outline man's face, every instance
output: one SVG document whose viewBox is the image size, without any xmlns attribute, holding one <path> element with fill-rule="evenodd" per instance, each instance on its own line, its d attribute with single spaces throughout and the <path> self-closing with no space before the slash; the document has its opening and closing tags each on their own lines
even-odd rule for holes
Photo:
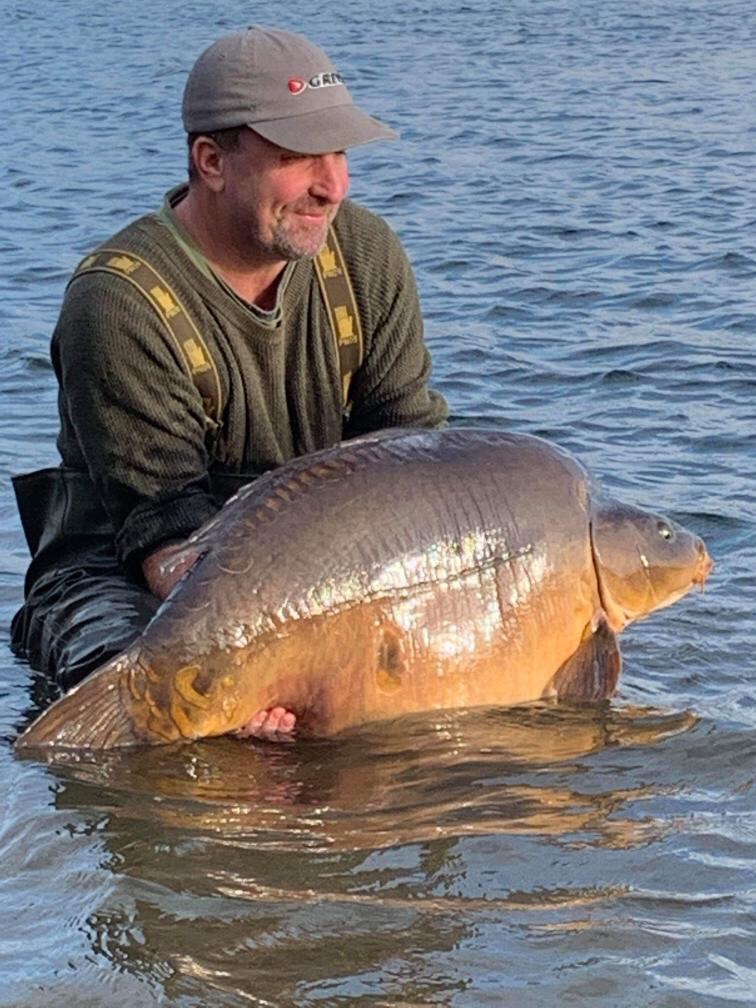
<svg viewBox="0 0 756 1008">
<path fill-rule="evenodd" d="M 287 261 L 316 255 L 324 245 L 329 226 L 347 193 L 349 178 L 346 155 L 342 152 L 314 155 L 298 154 L 276 146 L 248 129 L 242 132 L 237 150 L 223 152 L 224 196 L 235 241 L 241 251 L 249 253 L 252 258 Z"/>
</svg>

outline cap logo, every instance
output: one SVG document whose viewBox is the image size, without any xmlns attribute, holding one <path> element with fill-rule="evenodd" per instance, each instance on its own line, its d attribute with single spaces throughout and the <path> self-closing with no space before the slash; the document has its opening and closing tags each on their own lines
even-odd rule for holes
<svg viewBox="0 0 756 1008">
<path fill-rule="evenodd" d="M 288 80 L 288 88 L 291 93 L 295 95 L 300 94 L 309 88 L 316 89 L 324 87 L 344 85 L 344 81 L 340 74 L 336 72 L 324 72 L 312 76 L 308 81 L 301 78 L 292 78 Z"/>
</svg>

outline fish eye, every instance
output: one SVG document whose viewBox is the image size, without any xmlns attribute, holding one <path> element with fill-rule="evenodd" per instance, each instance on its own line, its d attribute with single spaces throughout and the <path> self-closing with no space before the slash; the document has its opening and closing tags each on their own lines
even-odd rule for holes
<svg viewBox="0 0 756 1008">
<path fill-rule="evenodd" d="M 660 521 L 657 524 L 657 529 L 661 537 L 666 540 L 671 540 L 674 535 L 673 531 L 669 525 L 666 522 Z"/>
</svg>

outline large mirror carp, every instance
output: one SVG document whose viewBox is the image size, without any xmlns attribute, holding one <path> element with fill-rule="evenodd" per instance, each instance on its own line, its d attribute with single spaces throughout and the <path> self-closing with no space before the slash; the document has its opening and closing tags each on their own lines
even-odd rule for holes
<svg viewBox="0 0 756 1008">
<path fill-rule="evenodd" d="M 597 495 L 582 466 L 566 451 L 537 437 L 486 430 L 386 431 L 295 460 L 248 485 L 188 541 L 174 562 L 194 561 L 139 639 L 58 701 L 17 740 L 18 749 L 53 746 L 103 748 L 201 738 L 238 730 L 260 709 L 281 705 L 297 714 L 297 732 L 325 736 L 370 721 L 434 709 L 518 704 L 551 697 L 593 701 L 612 695 L 622 667 L 616 635 L 629 623 L 677 600 L 706 579 L 712 563 L 701 539 L 662 517 Z"/>
</svg>

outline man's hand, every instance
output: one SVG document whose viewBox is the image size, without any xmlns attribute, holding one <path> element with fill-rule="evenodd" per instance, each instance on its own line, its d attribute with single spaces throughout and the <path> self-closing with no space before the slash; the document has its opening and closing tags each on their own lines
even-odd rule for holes
<svg viewBox="0 0 756 1008">
<path fill-rule="evenodd" d="M 296 716 L 291 712 L 279 706 L 268 710 L 261 710 L 244 726 L 234 733 L 237 737 L 244 738 L 250 737 L 272 741 L 286 741 L 291 739 L 296 721 Z"/>
<path fill-rule="evenodd" d="M 142 564 L 142 570 L 150 590 L 161 600 L 165 599 L 179 579 L 190 569 L 199 557 L 199 553 L 189 553 L 179 561 L 171 562 L 173 558 L 184 549 L 185 543 L 172 543 L 157 550 L 145 558 Z"/>
</svg>

